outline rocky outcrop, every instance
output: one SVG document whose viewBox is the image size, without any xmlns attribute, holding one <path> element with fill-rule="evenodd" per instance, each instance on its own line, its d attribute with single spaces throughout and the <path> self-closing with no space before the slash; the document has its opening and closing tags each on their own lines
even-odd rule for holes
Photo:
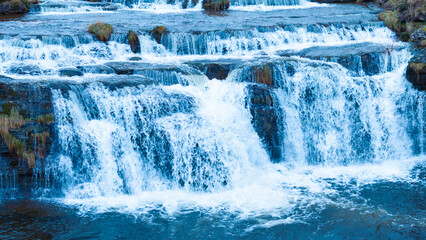
<svg viewBox="0 0 426 240">
<path fill-rule="evenodd" d="M 96 23 L 89 26 L 88 31 L 89 33 L 94 34 L 95 34 L 98 40 L 100 41 L 107 42 L 110 38 L 111 35 L 113 31 L 113 27 L 109 24 L 103 23 L 99 21 L 99 22 Z"/>
<path fill-rule="evenodd" d="M 230 0 L 203 0 L 203 9 L 211 11 L 221 11 L 226 10 L 229 8 L 230 4 Z"/>
<path fill-rule="evenodd" d="M 131 31 L 129 31 L 127 35 L 127 39 L 131 48 L 131 51 L 134 53 L 139 53 L 141 52 L 140 43 L 138 36 L 135 32 Z"/>
<path fill-rule="evenodd" d="M 397 33 L 403 41 L 408 41 L 412 33 L 424 25 L 424 21 L 426 21 L 426 5 L 424 4 L 424 0 L 375 0 L 379 5 L 386 10 L 379 14 L 379 19 L 385 22 L 386 26 L 388 27 Z"/>
<path fill-rule="evenodd" d="M 28 0 L 0 0 L 0 15 L 3 14 L 10 14 L 25 13 L 29 11 L 29 4 Z"/>
<path fill-rule="evenodd" d="M 273 95 L 272 88 L 268 87 L 264 85 L 259 85 L 256 84 L 248 86 L 248 99 L 247 99 L 250 112 L 252 116 L 252 123 L 255 130 L 261 139 L 270 157 L 273 162 L 279 162 L 281 159 L 283 154 L 282 151 L 282 141 L 280 137 L 279 122 L 279 108 L 274 106 L 274 99 Z"/>
<path fill-rule="evenodd" d="M 167 29 L 163 26 L 156 26 L 151 32 L 152 37 L 154 38 L 156 42 L 160 44 L 161 42 L 162 37 L 166 30 Z"/>
<path fill-rule="evenodd" d="M 410 40 L 414 42 L 417 46 L 422 47 L 426 47 L 426 25 L 423 26 L 414 32 L 410 35 Z"/>
<path fill-rule="evenodd" d="M 408 66 L 406 70 L 406 76 L 407 80 L 411 82 L 413 86 L 421 90 L 426 90 L 426 49 L 422 48 L 413 52 L 413 56 L 414 55 L 410 61 Z"/>
</svg>

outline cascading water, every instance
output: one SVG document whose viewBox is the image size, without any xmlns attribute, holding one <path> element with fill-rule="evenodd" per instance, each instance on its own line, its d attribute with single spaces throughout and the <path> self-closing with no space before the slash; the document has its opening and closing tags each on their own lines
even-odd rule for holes
<svg viewBox="0 0 426 240">
<path fill-rule="evenodd" d="M 28 74 L 22 68 L 23 63 L 33 69 L 37 73 L 41 73 L 45 75 L 54 75 L 58 73 L 54 70 L 60 67 L 76 67 L 91 64 L 100 64 L 110 61 L 124 61 L 134 56 L 141 56 L 145 61 L 160 62 L 169 62 L 173 59 L 178 62 L 196 59 L 209 59 L 221 57 L 234 58 L 252 58 L 263 54 L 274 55 L 283 50 L 296 51 L 311 47 L 341 45 L 359 43 L 375 43 L 383 45 L 383 49 L 396 48 L 402 45 L 391 40 L 392 33 L 381 24 L 373 23 L 368 23 L 361 25 L 347 25 L 333 26 L 316 25 L 301 27 L 294 26 L 263 29 L 255 29 L 247 31 L 221 32 L 210 32 L 198 34 L 184 33 L 171 33 L 164 36 L 160 45 L 156 42 L 146 33 L 140 35 L 141 54 L 133 54 L 125 43 L 126 34 L 113 34 L 108 45 L 95 41 L 92 36 L 84 35 L 77 37 L 66 36 L 62 37 L 38 37 L 27 40 L 7 37 L 0 39 L 0 60 L 4 63 L 0 69 L 0 73 L 7 74 Z M 384 49 L 382 55 L 386 55 Z"/>
<path fill-rule="evenodd" d="M 107 0 L 96 2 L 73 1 L 55 0 L 47 0 L 49 1 L 44 1 L 39 5 L 36 6 L 31 9 L 32 12 L 51 13 L 69 13 L 100 12 L 104 12 L 113 11 L 119 9 L 125 10 L 128 9 L 135 9 L 151 11 L 171 12 L 182 11 L 182 9 L 187 9 L 191 11 L 196 10 L 202 10 L 202 0 L 145 0 Z M 275 7 L 280 6 L 287 7 L 298 6 L 302 7 L 306 6 L 315 5 L 307 1 L 293 0 L 230 0 L 231 9 L 240 9 L 241 7 L 249 9 L 252 6 L 270 6 Z"/>
<path fill-rule="evenodd" d="M 425 144 L 425 93 L 414 89 L 404 75 L 411 53 L 408 45 L 397 40 L 392 32 L 376 19 L 375 8 L 355 6 L 316 5 L 305 1 L 231 1 L 231 10 L 219 16 L 201 13 L 201 2 L 189 1 L 112 1 L 95 2 L 45 1 L 24 19 L 0 29 L 0 218 L 12 218 L 2 222 L 12 229 L 19 229 L 25 220 L 26 228 L 38 228 L 57 233 L 58 238 L 92 238 L 113 239 L 117 237 L 162 239 L 175 238 L 226 239 L 230 238 L 267 239 L 317 239 L 345 238 L 353 235 L 355 239 L 416 238 L 422 234 L 424 208 Z M 114 33 L 106 44 L 84 31 L 97 18 L 114 25 Z M 53 28 L 44 31 L 45 24 L 69 17 L 76 23 L 64 26 L 64 32 Z M 127 37 L 129 29 L 138 33 L 141 53 L 132 53 Z M 40 144 L 47 144 L 41 132 L 53 139 L 48 153 L 28 154 Z M 152 35 L 151 27 L 162 24 L 168 29 L 158 42 Z M 37 30 L 21 33 L 15 30 L 27 21 Z M 21 168 L 30 160 L 36 161 L 30 177 Z M 23 238 L 27 237 L 0 228 L 0 236 Z M 37 220 L 45 224 L 58 217 L 58 226 L 38 227 Z M 79 71 L 80 75 L 66 77 L 60 73 L 64 70 Z M 13 114 L 21 114 L 19 128 L 9 116 Z M 265 9 L 265 6 L 289 6 L 287 10 Z M 263 23 L 262 15 L 271 16 L 271 23 Z M 224 22 L 233 20 L 236 26 L 224 27 Z M 16 158 L 9 158 L 12 150 L 18 152 Z M 332 10 L 338 11 L 335 16 L 329 16 Z"/>
</svg>

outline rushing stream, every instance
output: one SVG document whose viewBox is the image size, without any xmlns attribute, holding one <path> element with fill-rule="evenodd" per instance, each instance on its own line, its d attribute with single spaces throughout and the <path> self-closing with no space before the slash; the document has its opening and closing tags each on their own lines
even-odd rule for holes
<svg viewBox="0 0 426 240">
<path fill-rule="evenodd" d="M 45 101 L 40 86 L 48 86 L 54 118 L 51 149 L 47 158 L 36 164 L 32 175 L 23 177 L 7 165 L 4 154 L 0 156 L 0 239 L 140 239 L 423 239 L 426 231 L 425 165 L 426 93 L 414 89 L 404 76 L 410 53 L 408 45 L 399 41 L 383 23 L 376 20 L 376 8 L 363 6 L 320 4 L 296 0 L 231 0 L 231 8 L 222 16 L 203 13 L 201 2 L 150 0 L 117 0 L 97 2 L 55 0 L 42 2 L 23 17 L 0 20 L 0 74 L 35 87 L 26 95 L 41 94 L 37 101 Z M 86 32 L 88 25 L 100 19 L 117 27 L 106 45 Z M 140 40 L 141 53 L 132 53 L 126 38 L 128 29 L 136 31 Z M 152 37 L 150 30 L 161 22 L 168 30 L 159 43 Z M 80 69 L 85 76 L 62 77 L 61 69 L 70 67 Z"/>
</svg>

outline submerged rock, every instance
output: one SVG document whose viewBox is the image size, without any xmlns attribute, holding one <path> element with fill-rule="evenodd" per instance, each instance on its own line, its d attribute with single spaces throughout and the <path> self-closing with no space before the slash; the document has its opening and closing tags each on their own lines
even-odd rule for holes
<svg viewBox="0 0 426 240">
<path fill-rule="evenodd" d="M 188 8 L 189 2 L 191 2 L 191 6 L 193 7 L 197 5 L 198 4 L 198 0 L 194 0 L 188 1 L 190 0 L 184 0 L 182 3 L 182 8 L 184 9 Z"/>
<path fill-rule="evenodd" d="M 128 61 L 140 61 L 143 59 L 140 57 L 132 57 L 128 59 L 130 60 Z"/>
<path fill-rule="evenodd" d="M 113 27 L 109 24 L 103 23 L 99 21 L 99 22 L 96 23 L 89 26 L 88 32 L 92 34 L 95 34 L 98 40 L 100 41 L 107 42 L 110 38 L 111 35 L 113 31 Z"/>
<path fill-rule="evenodd" d="M 76 68 L 72 68 L 73 67 L 69 68 L 63 68 L 59 70 L 59 75 L 62 76 L 70 77 L 77 76 L 82 76 L 84 75 L 83 72 Z"/>
<path fill-rule="evenodd" d="M 173 65 L 165 65 L 146 63 L 134 61 L 130 62 L 111 62 L 104 64 L 107 66 L 113 69 L 114 69 L 117 74 L 127 75 L 131 75 L 138 71 L 153 70 L 166 70 L 175 69 L 179 70 L 180 69 Z"/>
<path fill-rule="evenodd" d="M 406 71 L 406 76 L 407 80 L 411 82 L 413 86 L 421 90 L 426 90 L 426 49 L 424 48 L 414 51 L 414 55 L 410 61 Z"/>
<path fill-rule="evenodd" d="M 203 9 L 213 11 L 221 11 L 226 10 L 229 8 L 230 4 L 230 0 L 203 0 Z"/>
<path fill-rule="evenodd" d="M 129 31 L 127 35 L 127 38 L 130 46 L 133 53 L 139 53 L 141 52 L 140 43 L 138 36 L 135 32 L 131 31 Z"/>
<path fill-rule="evenodd" d="M 29 11 L 29 2 L 26 0 L 0 0 L 0 15 L 3 14 L 8 14 L 25 13 Z"/>
<path fill-rule="evenodd" d="M 78 69 L 84 73 L 104 74 L 115 74 L 115 71 L 111 68 L 104 65 L 88 65 L 84 66 L 78 66 L 77 69 Z"/>
<path fill-rule="evenodd" d="M 11 67 L 8 71 L 13 74 L 26 75 L 41 75 L 42 73 L 42 71 L 40 67 L 36 65 L 23 65 L 21 66 L 15 66 Z"/>
</svg>

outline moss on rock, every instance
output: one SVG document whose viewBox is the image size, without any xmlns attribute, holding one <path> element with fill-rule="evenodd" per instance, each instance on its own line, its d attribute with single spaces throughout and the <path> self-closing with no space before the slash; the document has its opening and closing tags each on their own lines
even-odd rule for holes
<svg viewBox="0 0 426 240">
<path fill-rule="evenodd" d="M 3 14 L 8 14 L 25 13 L 29 11 L 29 4 L 28 0 L 0 0 L 0 15 Z"/>
<path fill-rule="evenodd" d="M 254 72 L 255 82 L 261 84 L 267 85 L 268 86 L 272 86 L 273 84 L 272 71 L 268 65 L 266 64 L 263 66 L 254 68 Z"/>
<path fill-rule="evenodd" d="M 113 31 L 113 27 L 109 24 L 103 23 L 99 21 L 99 22 L 96 23 L 89 26 L 88 31 L 89 33 L 94 34 L 95 34 L 98 40 L 100 41 L 107 42 L 110 38 L 111 35 Z"/>
<path fill-rule="evenodd" d="M 406 71 L 406 77 L 408 81 L 412 83 L 415 87 L 422 90 L 426 90 L 426 50 L 425 48 L 421 48 L 413 52 L 413 56 L 410 60 L 409 64 Z"/>
<path fill-rule="evenodd" d="M 167 29 L 163 26 L 156 26 L 151 32 L 151 33 L 153 37 L 156 41 L 157 43 L 161 43 L 161 39 L 166 30 Z"/>
<path fill-rule="evenodd" d="M 7 147 L 10 154 L 22 159 L 27 165 L 30 170 L 36 166 L 36 160 L 46 158 L 50 148 L 51 142 L 50 138 L 51 134 L 48 127 L 45 126 L 54 122 L 53 115 L 49 114 L 37 116 L 34 121 L 23 117 L 15 107 L 13 107 L 6 112 L 3 103 L 3 111 L 0 115 L 0 136 Z"/>
<path fill-rule="evenodd" d="M 131 31 L 129 31 L 127 35 L 127 39 L 131 48 L 131 51 L 134 53 L 139 53 L 141 52 L 140 43 L 138 36 L 135 32 Z"/>
<path fill-rule="evenodd" d="M 386 11 L 379 14 L 379 19 L 385 22 L 386 26 L 397 33 L 403 41 L 407 41 L 410 39 L 410 35 L 425 24 L 426 18 L 426 5 L 424 0 L 376 0 L 377 3 L 382 7 L 386 9 Z"/>
<path fill-rule="evenodd" d="M 216 11 L 221 11 L 226 10 L 229 8 L 230 4 L 230 0 L 203 0 L 203 7 L 205 10 Z"/>
</svg>

